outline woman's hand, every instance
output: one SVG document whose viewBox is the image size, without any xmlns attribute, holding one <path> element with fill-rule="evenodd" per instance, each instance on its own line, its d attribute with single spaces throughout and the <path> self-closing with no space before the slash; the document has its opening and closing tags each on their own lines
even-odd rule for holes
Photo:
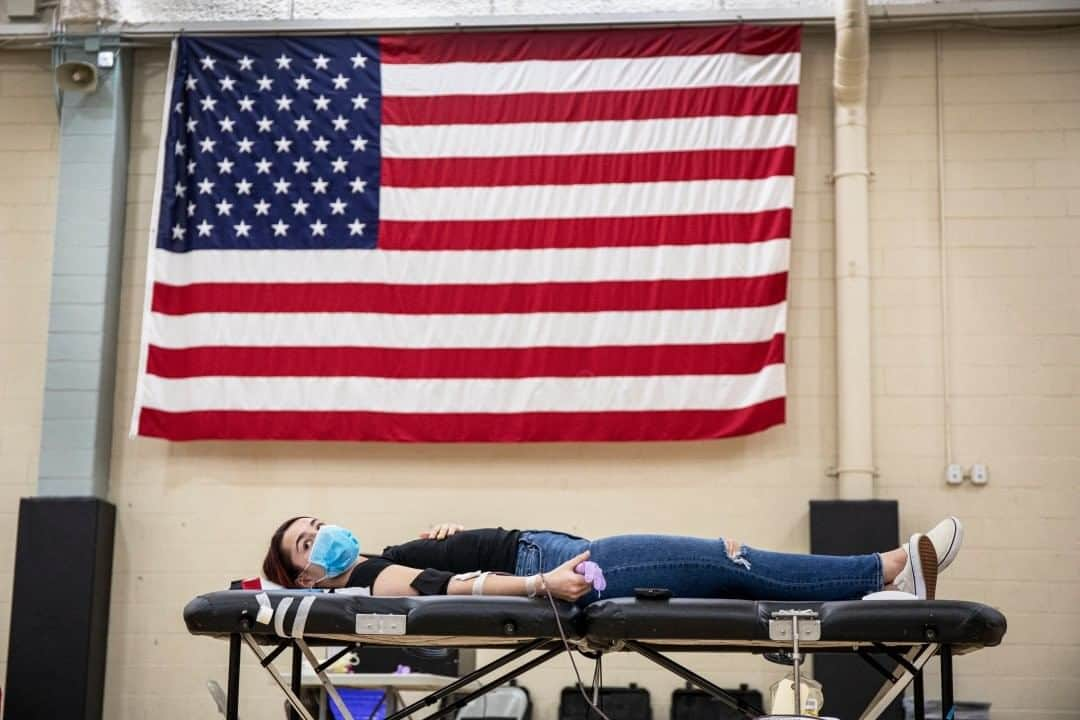
<svg viewBox="0 0 1080 720">
<path fill-rule="evenodd" d="M 442 523 L 433 526 L 430 530 L 424 531 L 419 534 L 420 539 L 426 539 L 443 540 L 453 535 L 457 532 L 465 529 L 463 525 L 452 523 Z"/>
<path fill-rule="evenodd" d="M 573 602 L 581 598 L 593 589 L 592 584 L 581 575 L 575 572 L 574 567 L 590 558 L 590 551 L 585 551 L 542 576 L 544 585 L 551 596 L 561 600 Z"/>
</svg>

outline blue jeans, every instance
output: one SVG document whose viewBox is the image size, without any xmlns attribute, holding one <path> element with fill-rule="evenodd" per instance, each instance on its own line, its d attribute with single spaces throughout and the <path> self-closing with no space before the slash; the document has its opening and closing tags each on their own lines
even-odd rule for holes
<svg viewBox="0 0 1080 720">
<path fill-rule="evenodd" d="M 544 531 L 523 531 L 519 539 L 515 574 L 524 576 L 550 571 L 586 550 L 590 550 L 592 560 L 600 566 L 608 583 L 604 593 L 591 592 L 579 601 L 580 606 L 602 597 L 633 597 L 635 587 L 668 588 L 674 597 L 770 600 L 849 600 L 883 589 L 882 563 L 879 554 L 839 556 L 788 554 L 761 550 L 744 545 L 731 557 L 723 540 L 661 535 L 619 535 L 592 541 L 563 533 Z"/>
</svg>

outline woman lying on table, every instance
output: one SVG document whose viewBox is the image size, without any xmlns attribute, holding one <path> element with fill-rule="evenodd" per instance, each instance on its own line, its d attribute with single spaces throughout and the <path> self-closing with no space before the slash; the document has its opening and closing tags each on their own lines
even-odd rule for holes
<svg viewBox="0 0 1080 720">
<path fill-rule="evenodd" d="M 359 554 L 359 542 L 348 530 L 303 515 L 286 521 L 273 534 L 263 567 L 265 578 L 284 587 L 317 588 L 362 587 L 377 595 L 476 595 L 547 596 L 584 605 L 600 597 L 633 597 L 635 588 L 666 588 L 676 597 L 825 601 L 854 599 L 890 588 L 933 600 L 937 575 L 953 561 L 962 543 L 963 529 L 959 520 L 951 515 L 925 534 L 914 534 L 906 545 L 884 553 L 844 556 L 786 554 L 756 549 L 732 540 L 656 535 L 619 535 L 592 541 L 560 532 L 493 529 L 466 530 L 456 525 L 440 525 L 421 535 L 421 539 L 385 548 L 380 556 Z"/>
</svg>

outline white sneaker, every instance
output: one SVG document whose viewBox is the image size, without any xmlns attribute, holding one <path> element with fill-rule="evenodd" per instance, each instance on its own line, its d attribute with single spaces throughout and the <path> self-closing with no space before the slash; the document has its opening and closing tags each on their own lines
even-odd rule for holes
<svg viewBox="0 0 1080 720">
<path fill-rule="evenodd" d="M 957 517 L 949 516 L 925 534 L 933 544 L 937 560 L 937 569 L 939 573 L 945 569 L 952 563 L 959 551 L 963 540 L 963 525 Z"/>
<path fill-rule="evenodd" d="M 949 516 L 925 534 L 917 534 L 912 536 L 907 544 L 908 560 L 905 566 L 892 583 L 898 591 L 910 593 L 920 599 L 935 599 L 937 575 L 952 563 L 959 551 L 963 538 L 963 526 L 960 520 L 954 516 Z"/>
</svg>

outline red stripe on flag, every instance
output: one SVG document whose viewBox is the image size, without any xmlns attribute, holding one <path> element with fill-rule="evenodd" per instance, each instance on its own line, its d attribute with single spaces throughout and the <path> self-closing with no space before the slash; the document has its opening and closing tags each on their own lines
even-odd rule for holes
<svg viewBox="0 0 1080 720">
<path fill-rule="evenodd" d="M 557 156 L 531 156 L 508 158 L 383 158 L 381 184 L 387 187 L 457 187 L 531 185 L 555 185 L 702 180 L 713 179 L 755 179 L 794 175 L 794 147 L 786 146 L 763 150 L 725 150 Z"/>
<path fill-rule="evenodd" d="M 430 96 L 384 96 L 382 102 L 382 120 L 384 125 L 421 125 L 599 121 L 610 120 L 637 120 L 667 118 L 796 114 L 798 85 L 776 85 L 772 86 L 730 86 L 647 90 Z"/>
<path fill-rule="evenodd" d="M 384 250 L 487 250 L 602 247 L 621 246 L 626 247 L 739 243 L 752 243 L 791 237 L 791 208 L 749 213 L 578 218 L 459 221 L 380 221 L 378 247 Z"/>
<path fill-rule="evenodd" d="M 784 361 L 784 334 L 778 334 L 770 341 L 740 344 L 572 347 L 410 349 L 363 347 L 204 347 L 177 349 L 149 346 L 147 370 L 150 375 L 177 379 L 213 376 L 246 377 L 360 377 L 405 378 L 498 378 L 614 376 L 751 374 Z"/>
<path fill-rule="evenodd" d="M 363 412 L 226 411 L 170 412 L 143 407 L 139 420 L 139 435 L 178 441 L 213 439 L 242 440 L 313 440 L 336 441 L 376 440 L 406 442 L 458 442 L 649 441 L 710 439 L 757 432 L 785 422 L 785 402 L 782 397 L 740 409 L 719 411 L 694 410 L 676 411 L 486 414 L 410 414 Z"/>
<path fill-rule="evenodd" d="M 383 313 L 404 315 L 493 314 L 705 309 L 772 306 L 786 299 L 787 273 L 778 273 L 759 277 L 685 280 L 421 285 L 396 285 L 377 283 L 203 283 L 179 286 L 155 282 L 151 310 L 168 315 L 207 313 Z"/>
<path fill-rule="evenodd" d="M 730 25 L 726 26 L 656 29 L 594 30 L 450 33 L 395 35 L 381 36 L 380 41 L 380 62 L 407 64 L 465 62 L 489 62 L 677 56 L 728 53 L 759 55 L 797 52 L 800 47 L 801 28 L 797 26 L 775 27 Z"/>
</svg>

